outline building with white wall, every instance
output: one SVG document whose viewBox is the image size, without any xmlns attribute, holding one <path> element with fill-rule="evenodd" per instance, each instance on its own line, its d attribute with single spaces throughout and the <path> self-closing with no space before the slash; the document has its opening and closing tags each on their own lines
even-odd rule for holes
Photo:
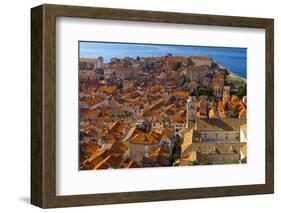
<svg viewBox="0 0 281 213">
<path fill-rule="evenodd" d="M 195 160 L 200 163 L 214 164 L 229 163 L 235 163 L 244 162 L 247 157 L 246 149 L 247 143 L 247 128 L 246 119 L 230 118 L 226 119 L 210 118 L 197 118 L 196 121 L 195 127 L 186 132 L 183 138 L 183 142 L 181 146 L 181 156 L 183 165 L 189 162 L 188 156 L 193 156 L 192 160 Z"/>
<path fill-rule="evenodd" d="M 190 62 L 195 65 L 200 66 L 204 65 L 211 66 L 213 62 L 213 59 L 207 56 L 193 56 L 189 57 Z"/>
</svg>

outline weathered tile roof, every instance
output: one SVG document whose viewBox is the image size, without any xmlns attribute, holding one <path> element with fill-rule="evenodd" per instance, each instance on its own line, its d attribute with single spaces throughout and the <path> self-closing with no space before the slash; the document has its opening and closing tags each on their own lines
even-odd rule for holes
<svg viewBox="0 0 281 213">
<path fill-rule="evenodd" d="M 213 118 L 197 118 L 196 125 L 195 124 L 196 130 L 207 131 L 239 131 L 241 125 L 242 125 L 246 123 L 246 119 L 244 118 L 227 118 L 223 119 Z"/>
</svg>

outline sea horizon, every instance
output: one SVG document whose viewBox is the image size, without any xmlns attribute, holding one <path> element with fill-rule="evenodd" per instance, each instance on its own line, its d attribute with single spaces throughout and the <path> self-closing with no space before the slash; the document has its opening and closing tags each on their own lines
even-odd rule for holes
<svg viewBox="0 0 281 213">
<path fill-rule="evenodd" d="M 247 78 L 247 48 L 227 47 L 210 47 L 202 46 L 174 45 L 152 44 L 139 44 L 123 43 L 101 42 L 79 42 L 79 57 L 84 58 L 96 58 L 100 56 L 104 58 L 105 63 L 109 62 L 111 58 L 115 57 L 120 58 L 127 57 L 131 57 L 136 58 L 137 56 L 142 57 L 157 57 L 164 56 L 168 54 L 172 54 L 174 56 L 207 56 L 211 57 L 215 61 L 237 75 L 245 79 Z"/>
</svg>

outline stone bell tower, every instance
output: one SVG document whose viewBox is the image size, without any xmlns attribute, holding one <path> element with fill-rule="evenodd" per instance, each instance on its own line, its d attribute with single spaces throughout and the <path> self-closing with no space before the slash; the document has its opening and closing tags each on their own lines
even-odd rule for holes
<svg viewBox="0 0 281 213">
<path fill-rule="evenodd" d="M 230 100 L 230 91 L 231 87 L 229 86 L 224 86 L 223 91 L 223 101 L 224 107 L 227 105 Z"/>
<path fill-rule="evenodd" d="M 186 126 L 188 129 L 188 121 L 195 121 L 196 119 L 197 106 L 196 105 L 197 101 L 196 96 L 189 96 L 187 101 L 187 105 L 186 108 L 187 106 L 186 121 Z"/>
</svg>

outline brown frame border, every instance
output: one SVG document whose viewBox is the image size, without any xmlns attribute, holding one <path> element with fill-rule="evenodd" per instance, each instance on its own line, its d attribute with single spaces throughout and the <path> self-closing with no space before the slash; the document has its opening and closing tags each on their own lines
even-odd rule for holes
<svg viewBox="0 0 281 213">
<path fill-rule="evenodd" d="M 274 193 L 274 19 L 208 15 L 134 10 L 101 8 L 58 5 L 46 5 L 46 4 L 31 9 L 31 124 L 31 204 L 44 208 L 106 204 L 142 202 L 172 200 L 226 196 L 232 196 Z M 189 189 L 179 189 L 152 191 L 132 192 L 98 194 L 82 195 L 56 196 L 56 127 L 56 66 L 55 68 L 56 60 L 55 54 L 56 50 L 55 32 L 56 20 L 58 16 L 67 17 L 104 19 L 153 22 L 203 25 L 260 28 L 265 29 L 266 35 L 266 95 L 266 117 L 265 121 L 266 125 L 266 135 L 265 139 L 266 143 L 266 183 L 254 185 L 213 187 Z"/>
</svg>

